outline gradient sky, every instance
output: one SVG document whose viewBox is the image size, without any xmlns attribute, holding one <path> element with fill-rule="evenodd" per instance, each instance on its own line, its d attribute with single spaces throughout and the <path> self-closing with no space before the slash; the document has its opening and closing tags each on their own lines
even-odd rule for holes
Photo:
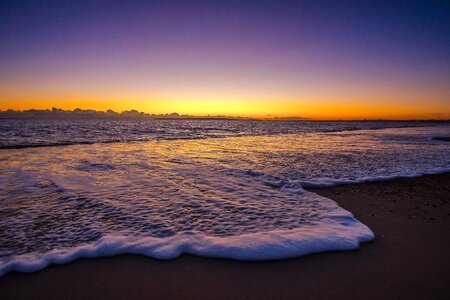
<svg viewBox="0 0 450 300">
<path fill-rule="evenodd" d="M 103 110 L 110 108 L 118 111 L 134 109 L 150 113 L 219 114 L 263 117 L 274 116 L 297 116 L 322 119 L 351 118 L 450 118 L 450 5 L 448 1 L 309 1 L 222 1 L 136 1 L 17 1 L 0 1 L 0 109 L 42 109 L 54 106 L 65 109 L 84 108 Z"/>
</svg>

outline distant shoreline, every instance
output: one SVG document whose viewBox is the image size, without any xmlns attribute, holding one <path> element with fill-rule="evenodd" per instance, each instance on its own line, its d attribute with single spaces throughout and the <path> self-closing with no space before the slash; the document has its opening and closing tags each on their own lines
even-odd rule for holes
<svg viewBox="0 0 450 300">
<path fill-rule="evenodd" d="M 259 121 L 257 122 L 276 121 L 307 122 L 324 122 L 322 123 L 331 122 L 365 122 L 369 123 L 382 122 L 386 122 L 399 123 L 403 122 L 431 124 L 443 123 L 444 124 L 449 124 L 450 120 L 439 120 L 435 119 L 429 120 L 407 120 L 373 119 L 349 120 L 341 119 L 333 120 L 307 119 L 279 118 L 267 119 L 240 117 L 213 117 L 209 116 L 203 117 L 151 117 L 153 116 L 145 117 L 107 117 L 85 116 L 71 116 L 67 117 L 53 116 L 10 116 L 2 115 L 0 111 L 0 120 L 27 120 L 34 121 L 32 120 L 51 121 L 84 121 L 82 120 L 91 121 L 141 121 L 164 120 L 177 120 L 184 121 L 182 120 L 209 121 Z"/>
<path fill-rule="evenodd" d="M 202 116 L 179 114 L 175 112 L 163 114 L 150 114 L 133 110 L 117 112 L 111 110 L 101 111 L 86 109 L 64 110 L 57 108 L 38 110 L 34 109 L 24 110 L 15 110 L 9 109 L 4 111 L 0 110 L 0 120 L 4 119 L 17 120 L 239 120 L 262 121 L 303 121 L 326 122 L 416 122 L 439 123 L 450 123 L 450 119 L 380 119 L 367 118 L 361 119 L 316 119 L 306 118 L 299 116 L 277 117 L 268 117 L 264 118 L 220 115 L 208 115 Z"/>
</svg>

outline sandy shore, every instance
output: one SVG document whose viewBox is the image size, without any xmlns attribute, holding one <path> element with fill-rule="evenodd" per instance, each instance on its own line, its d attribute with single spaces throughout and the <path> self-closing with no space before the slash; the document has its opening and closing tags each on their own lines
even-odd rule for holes
<svg viewBox="0 0 450 300">
<path fill-rule="evenodd" d="M 186 255 L 171 261 L 159 261 L 144 257 L 128 255 L 110 258 L 84 259 L 62 266 L 53 266 L 33 274 L 12 273 L 0 278 L 0 299 L 20 298 L 37 299 L 101 298 L 192 299 L 245 299 L 249 298 L 270 299 L 450 299 L 450 173 L 418 178 L 352 185 L 323 189 L 314 189 L 317 193 L 335 200 L 373 230 L 376 235 L 375 241 L 363 245 L 357 251 L 321 253 L 290 260 L 258 262 L 246 262 L 218 259 L 200 258 Z"/>
</svg>

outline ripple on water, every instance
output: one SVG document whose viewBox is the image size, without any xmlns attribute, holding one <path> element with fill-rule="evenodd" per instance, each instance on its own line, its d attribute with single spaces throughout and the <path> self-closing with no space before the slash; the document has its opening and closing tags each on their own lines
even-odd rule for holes
<svg viewBox="0 0 450 300">
<path fill-rule="evenodd" d="M 438 129 L 420 130 L 397 129 L 376 131 L 296 135 L 246 137 L 182 141 L 178 140 L 128 144 L 100 144 L 50 148 L 38 148 L 15 150 L 2 150 L 2 162 L 0 176 L 0 241 L 0 274 L 13 270 L 36 270 L 50 263 L 62 263 L 83 256 L 109 255 L 121 253 L 139 253 L 165 259 L 175 257 L 183 252 L 201 255 L 227 257 L 241 259 L 263 259 L 287 257 L 334 249 L 354 249 L 360 242 L 373 238 L 372 231 L 330 200 L 304 190 L 307 185 L 326 185 L 397 176 L 416 176 L 426 172 L 436 172 L 450 169 L 450 146 L 446 143 L 439 143 L 426 137 Z"/>
</svg>

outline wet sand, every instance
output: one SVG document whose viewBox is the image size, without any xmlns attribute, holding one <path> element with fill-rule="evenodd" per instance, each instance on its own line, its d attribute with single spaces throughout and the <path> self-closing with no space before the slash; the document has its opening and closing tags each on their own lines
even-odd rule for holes
<svg viewBox="0 0 450 300">
<path fill-rule="evenodd" d="M 450 137 L 437 137 L 433 138 L 433 140 L 448 142 L 450 142 Z"/>
<path fill-rule="evenodd" d="M 0 278 L 0 299 L 72 299 L 116 298 L 129 299 L 143 298 L 148 299 L 349 299 L 450 299 L 450 173 L 425 177 L 341 186 L 325 189 L 314 189 L 313 191 L 332 199 L 351 212 L 376 233 L 376 240 L 364 244 L 356 251 L 321 253 L 298 258 L 277 261 L 249 262 L 195 257 L 186 255 L 172 261 L 160 261 L 140 256 L 126 255 L 109 258 L 82 259 L 67 265 L 49 267 L 39 272 L 30 274 L 12 273 Z"/>
</svg>

